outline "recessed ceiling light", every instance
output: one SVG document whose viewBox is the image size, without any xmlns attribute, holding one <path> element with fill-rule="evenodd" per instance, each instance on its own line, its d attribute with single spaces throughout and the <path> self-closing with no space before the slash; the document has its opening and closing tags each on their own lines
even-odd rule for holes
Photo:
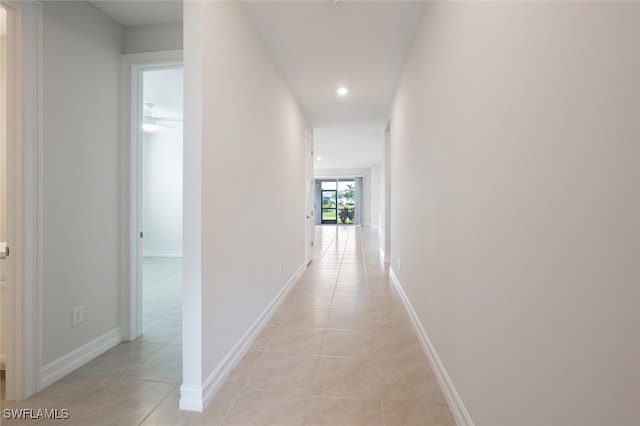
<svg viewBox="0 0 640 426">
<path fill-rule="evenodd" d="M 317 159 L 317 161 L 321 161 L 322 159 L 322 158 L 318 156 Z"/>
<path fill-rule="evenodd" d="M 349 92 L 349 90 L 345 87 L 341 87 L 337 89 L 336 93 L 341 96 L 344 96 L 348 94 Z"/>
</svg>

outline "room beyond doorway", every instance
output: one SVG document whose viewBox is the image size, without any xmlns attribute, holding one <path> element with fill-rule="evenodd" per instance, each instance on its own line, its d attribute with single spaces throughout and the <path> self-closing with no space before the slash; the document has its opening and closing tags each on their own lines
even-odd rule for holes
<svg viewBox="0 0 640 426">
<path fill-rule="evenodd" d="M 321 213 L 316 224 L 360 225 L 360 208 L 361 202 L 357 202 L 361 197 L 362 178 L 339 178 L 337 179 L 316 179 L 316 205 L 320 204 L 321 208 Z"/>
<path fill-rule="evenodd" d="M 144 237 L 142 241 L 142 272 L 143 328 L 142 339 L 147 342 L 165 344 L 173 340 L 180 344 L 182 309 L 182 217 L 183 133 L 182 124 L 183 108 L 182 103 L 183 67 L 161 68 L 143 71 L 142 116 L 143 143 L 142 150 L 142 226 Z"/>
</svg>

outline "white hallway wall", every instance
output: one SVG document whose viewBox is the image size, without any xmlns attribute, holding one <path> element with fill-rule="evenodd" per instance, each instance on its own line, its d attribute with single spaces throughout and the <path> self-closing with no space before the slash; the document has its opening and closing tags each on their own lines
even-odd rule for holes
<svg viewBox="0 0 640 426">
<path fill-rule="evenodd" d="M 638 310 L 640 271 L 640 119 L 640 3 L 533 2 L 470 3 L 430 2 L 397 92 L 391 120 L 392 168 L 392 266 L 476 425 L 640 425 L 640 319 Z M 402 258 L 402 270 L 395 269 L 397 259 Z"/>
<path fill-rule="evenodd" d="M 184 314 L 183 346 L 185 355 L 182 402 L 197 403 L 207 379 L 212 379 L 225 358 L 278 293 L 304 264 L 305 223 L 304 150 L 306 120 L 296 100 L 246 15 L 242 4 L 235 2 L 186 2 L 184 20 L 185 94 L 185 121 Z"/>
<path fill-rule="evenodd" d="M 1 183 L 6 169 L 6 108 L 7 87 L 6 82 L 6 72 L 7 68 L 6 55 L 6 36 L 0 36 L 0 153 L 3 157 L 0 157 L 0 173 L 4 173 L 0 179 Z M 7 195 L 6 190 L 6 182 L 0 185 L 0 241 L 6 241 L 6 199 Z M 0 260 L 0 321 L 2 317 L 2 299 L 6 283 L 6 278 L 4 268 L 4 260 Z M 0 342 L 0 365 L 4 365 L 6 341 L 6 336 L 0 323 L 0 335 L 2 340 Z"/>
<path fill-rule="evenodd" d="M 43 322 L 43 365 L 59 359 L 89 341 L 119 327 L 119 239 L 120 213 L 119 190 L 119 113 L 120 57 L 122 50 L 123 32 L 121 27 L 88 2 L 43 2 L 44 8 L 43 151 L 43 295 L 42 300 Z M 71 325 L 72 307 L 85 306 L 85 322 L 75 327 Z"/>
<path fill-rule="evenodd" d="M 144 256 L 182 256 L 182 216 L 183 166 L 183 141 L 182 126 L 180 125 L 174 129 L 166 130 L 162 129 L 154 133 L 145 133 L 144 138 L 143 184 L 143 202 Z"/>
</svg>

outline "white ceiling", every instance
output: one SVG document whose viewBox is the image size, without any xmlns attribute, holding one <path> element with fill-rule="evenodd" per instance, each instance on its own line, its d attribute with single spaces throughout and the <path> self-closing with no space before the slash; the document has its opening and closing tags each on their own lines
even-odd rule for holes
<svg viewBox="0 0 640 426">
<path fill-rule="evenodd" d="M 405 1 L 341 1 L 334 3 L 327 1 L 249 1 L 244 3 L 246 10 L 274 57 L 315 128 L 314 137 L 315 152 L 323 158 L 314 165 L 318 168 L 368 167 L 380 163 L 386 123 L 393 95 L 422 16 L 425 3 Z M 350 92 L 345 98 L 336 95 L 336 89 L 343 85 L 349 88 Z"/>
<path fill-rule="evenodd" d="M 132 0 L 127 1 L 117 0 L 96 0 L 91 2 L 105 13 L 123 26 L 133 26 L 174 22 L 182 21 L 182 0 Z"/>
<path fill-rule="evenodd" d="M 245 9 L 301 104 L 314 128 L 315 153 L 323 158 L 315 163 L 317 168 L 361 168 L 380 163 L 386 122 L 394 92 L 423 13 L 424 3 L 420 1 L 393 0 L 389 1 L 278 1 L 243 1 Z M 182 1 L 103 1 L 91 1 L 124 26 L 178 21 L 182 19 Z M 335 92 L 342 84 L 350 89 L 350 94 L 341 99 Z"/>
</svg>

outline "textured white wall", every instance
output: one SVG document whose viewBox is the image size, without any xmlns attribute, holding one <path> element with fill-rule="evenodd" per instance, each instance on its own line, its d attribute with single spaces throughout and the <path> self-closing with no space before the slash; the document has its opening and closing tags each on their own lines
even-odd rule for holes
<svg viewBox="0 0 640 426">
<path fill-rule="evenodd" d="M 295 98 L 246 15 L 242 4 L 234 2 L 185 3 L 185 71 L 186 93 L 193 95 L 185 97 L 185 215 L 184 280 L 185 328 L 201 328 L 201 343 L 190 329 L 183 342 L 186 356 L 184 377 L 184 391 L 199 387 L 213 371 L 298 269 L 304 264 L 305 222 L 305 118 Z M 201 267 L 199 260 L 198 244 L 201 248 Z M 279 274 L 280 263 L 284 272 Z"/>
<path fill-rule="evenodd" d="M 426 7 L 423 22 L 398 88 L 391 118 L 392 204 L 392 265 L 476 425 L 640 425 L 640 315 L 639 311 L 640 243 L 640 3 L 579 2 L 429 2 Z M 396 259 L 402 259 L 402 270 L 396 270 Z"/>
<path fill-rule="evenodd" d="M 122 28 L 88 2 L 44 2 L 43 103 L 43 212 L 43 365 L 55 360 L 119 325 L 119 233 L 120 219 L 119 184 L 119 118 L 120 56 L 122 48 Z M 85 322 L 75 327 L 71 326 L 72 307 L 85 305 Z"/>
<path fill-rule="evenodd" d="M 170 256 L 182 255 L 182 229 L 183 153 L 183 142 L 182 125 L 173 129 L 144 134 L 143 187 L 143 202 L 144 256 Z"/>
</svg>

